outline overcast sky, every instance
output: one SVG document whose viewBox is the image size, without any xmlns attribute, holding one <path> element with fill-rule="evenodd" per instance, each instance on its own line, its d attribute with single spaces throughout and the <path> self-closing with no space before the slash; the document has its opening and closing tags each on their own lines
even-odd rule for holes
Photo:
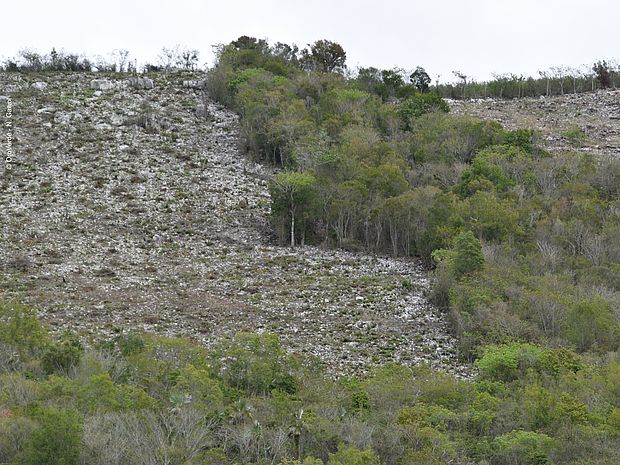
<svg viewBox="0 0 620 465">
<path fill-rule="evenodd" d="M 319 39 L 329 39 L 340 43 L 347 52 L 348 67 L 367 66 L 411 69 L 420 64 L 435 78 L 439 73 L 442 81 L 453 80 L 452 71 L 457 70 L 478 78 L 489 78 L 493 72 L 536 74 L 538 70 L 557 65 L 581 65 L 599 59 L 620 59 L 620 0 L 431 0 L 427 1 L 363 0 L 169 0 L 112 0 L 98 1 L 58 0 L 11 0 L 3 3 L 0 30 L 0 57 L 12 57 L 22 48 L 28 47 L 47 53 L 53 47 L 73 52 L 104 56 L 114 49 L 127 49 L 140 63 L 155 62 L 161 48 L 178 44 L 201 51 L 201 62 L 212 63 L 211 45 L 230 42 L 242 34 L 304 46 Z"/>
</svg>

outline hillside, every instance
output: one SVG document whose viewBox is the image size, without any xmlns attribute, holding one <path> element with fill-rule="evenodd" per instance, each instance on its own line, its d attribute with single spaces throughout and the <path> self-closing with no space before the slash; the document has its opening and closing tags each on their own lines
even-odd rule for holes
<svg viewBox="0 0 620 465">
<path fill-rule="evenodd" d="M 1 176 L 0 207 L 2 214 L 0 261 L 4 273 L 0 285 L 5 298 L 25 301 L 41 311 L 42 318 L 58 332 L 68 328 L 86 337 L 104 338 L 119 331 L 138 330 L 173 336 L 187 336 L 208 346 L 241 330 L 279 334 L 287 351 L 320 356 L 332 373 L 364 371 L 373 363 L 394 360 L 413 364 L 421 362 L 464 377 L 469 369 L 458 364 L 454 339 L 450 336 L 444 315 L 426 301 L 428 278 L 416 259 L 395 259 L 308 246 L 292 249 L 272 245 L 267 184 L 271 169 L 251 162 L 240 153 L 236 115 L 209 101 L 204 117 L 203 94 L 191 80 L 201 77 L 155 75 L 153 88 L 143 82 L 112 78 L 114 88 L 96 91 L 90 86 L 95 74 L 0 75 L 3 112 L 9 96 L 13 107 L 15 167 Z"/>
<path fill-rule="evenodd" d="M 450 106 L 453 113 L 459 115 L 467 115 L 498 122 L 511 129 L 524 128 L 535 128 L 541 132 L 544 144 L 552 151 L 571 150 L 593 154 L 599 156 L 609 156 L 620 159 L 620 90 L 600 90 L 595 92 L 536 98 L 525 98 L 509 100 L 486 99 L 464 100 L 450 100 Z"/>
</svg>

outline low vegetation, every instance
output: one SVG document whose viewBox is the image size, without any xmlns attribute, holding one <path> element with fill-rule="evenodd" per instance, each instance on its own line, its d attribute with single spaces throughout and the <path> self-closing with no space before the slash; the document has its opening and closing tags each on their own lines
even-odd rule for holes
<svg viewBox="0 0 620 465">
<path fill-rule="evenodd" d="M 616 463 L 620 458 L 620 363 L 612 357 L 596 361 L 564 348 L 553 349 L 520 342 L 485 347 L 477 363 L 480 373 L 474 381 L 464 381 L 424 368 L 388 364 L 361 378 L 346 377 L 335 380 L 325 374 L 317 360 L 288 356 L 274 336 L 242 333 L 208 351 L 187 341 L 124 332 L 93 347 L 82 347 L 70 333 L 59 340 L 50 337 L 29 308 L 4 303 L 0 308 L 0 463 L 31 465 L 66 464 L 231 464 L 235 463 L 329 465 L 412 464 L 541 464 Z"/>
</svg>

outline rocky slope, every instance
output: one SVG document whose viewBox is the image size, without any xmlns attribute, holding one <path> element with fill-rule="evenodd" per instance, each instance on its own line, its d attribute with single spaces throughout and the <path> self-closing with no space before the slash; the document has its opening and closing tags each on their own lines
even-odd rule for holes
<svg viewBox="0 0 620 465">
<path fill-rule="evenodd" d="M 620 90 L 603 90 L 592 93 L 568 94 L 560 96 L 506 100 L 484 99 L 450 101 L 451 111 L 456 114 L 470 115 L 485 119 L 497 121 L 509 129 L 524 128 L 532 128 L 540 130 L 544 142 L 551 151 L 562 151 L 569 150 L 592 153 L 598 156 L 608 156 L 620 158 Z"/>
<path fill-rule="evenodd" d="M 14 162 L 10 171 L 4 165 L 0 185 L 0 287 L 6 298 L 23 300 L 42 310 L 43 318 L 59 331 L 70 327 L 86 337 L 133 329 L 194 338 L 207 345 L 242 330 L 278 333 L 289 351 L 319 356 L 333 373 L 364 371 L 373 363 L 395 360 L 407 363 L 424 362 L 460 376 L 468 376 L 469 368 L 458 364 L 455 340 L 450 336 L 444 316 L 429 305 L 424 296 L 429 281 L 419 263 L 310 247 L 291 249 L 270 245 L 268 168 L 252 163 L 238 152 L 237 116 L 212 103 L 201 108 L 202 92 L 186 81 L 193 76 L 154 76 L 154 83 L 121 80 L 92 84 L 95 74 L 35 75 L 0 74 L 0 115 L 12 104 Z"/>
</svg>

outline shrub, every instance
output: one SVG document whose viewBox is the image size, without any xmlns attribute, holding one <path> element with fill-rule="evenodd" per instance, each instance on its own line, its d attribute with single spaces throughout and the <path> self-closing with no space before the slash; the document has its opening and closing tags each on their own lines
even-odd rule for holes
<svg viewBox="0 0 620 465">
<path fill-rule="evenodd" d="M 410 122 L 412 118 L 417 118 L 427 113 L 434 112 L 449 112 L 449 107 L 446 101 L 441 98 L 438 94 L 430 92 L 432 93 L 417 93 L 407 99 L 398 106 L 398 113 L 403 123 L 406 127 L 410 127 Z"/>
<path fill-rule="evenodd" d="M 79 363 L 83 353 L 83 348 L 77 337 L 73 334 L 69 333 L 65 333 L 59 342 L 48 344 L 42 356 L 42 365 L 44 370 L 49 374 L 57 372 L 66 373 L 72 367 Z"/>
<path fill-rule="evenodd" d="M 562 134 L 571 144 L 575 146 L 580 147 L 584 146 L 587 140 L 587 136 L 585 132 L 580 128 L 576 126 L 573 126 Z"/>
<path fill-rule="evenodd" d="M 552 463 L 548 456 L 555 443 L 553 439 L 545 434 L 527 431 L 511 431 L 500 436 L 495 439 L 495 444 L 497 448 L 496 460 L 498 464 L 521 465 L 544 465 Z"/>
<path fill-rule="evenodd" d="M 504 345 L 487 347 L 484 351 L 484 355 L 476 362 L 482 376 L 491 380 L 506 381 L 511 381 L 518 378 L 520 374 L 528 368 L 539 368 L 542 357 L 545 350 L 532 344 L 516 343 Z"/>
<path fill-rule="evenodd" d="M 39 352 L 48 341 L 47 333 L 43 328 L 37 319 L 34 311 L 20 304 L 15 303 L 9 304 L 0 302 L 0 341 L 10 346 L 15 347 L 21 355 L 33 355 Z"/>
<path fill-rule="evenodd" d="M 467 231 L 459 234 L 455 239 L 454 254 L 454 270 L 458 277 L 459 276 L 476 272 L 482 270 L 484 266 L 484 258 L 480 241 L 475 237 L 471 231 Z"/>
<path fill-rule="evenodd" d="M 378 456 L 373 451 L 369 449 L 362 451 L 352 446 L 347 446 L 340 444 L 337 452 L 333 454 L 329 454 L 329 458 L 328 465 L 380 465 L 380 461 Z"/>
<path fill-rule="evenodd" d="M 76 412 L 50 407 L 40 411 L 35 418 L 39 422 L 39 427 L 35 429 L 24 447 L 24 451 L 20 455 L 18 461 L 19 465 L 75 465 L 79 464 L 80 445 L 82 433 L 82 426 L 80 417 Z"/>
<path fill-rule="evenodd" d="M 223 344 L 211 354 L 211 365 L 213 370 L 223 381 L 231 386 L 253 394 L 265 394 L 277 389 L 289 393 L 294 393 L 297 388 L 296 381 L 291 372 L 297 364 L 287 355 L 281 346 L 277 336 L 266 334 L 259 335 L 246 333 L 238 333 L 233 341 L 227 344 Z"/>
<path fill-rule="evenodd" d="M 600 298 L 591 300 L 584 300 L 573 305 L 570 309 L 564 332 L 568 340 L 573 343 L 577 351 L 581 352 L 589 350 L 609 351 L 618 349 L 618 334 L 620 334 L 620 329 L 614 318 L 613 312 L 609 303 Z"/>
</svg>

